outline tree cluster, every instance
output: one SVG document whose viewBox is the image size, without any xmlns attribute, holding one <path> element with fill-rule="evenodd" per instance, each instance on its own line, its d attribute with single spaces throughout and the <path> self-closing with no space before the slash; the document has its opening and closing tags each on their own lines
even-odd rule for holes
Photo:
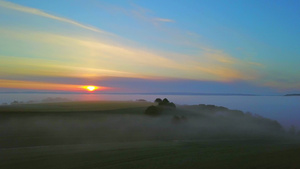
<svg viewBox="0 0 300 169">
<path fill-rule="evenodd" d="M 163 99 L 163 100 L 159 98 L 157 98 L 156 100 L 155 98 L 155 103 L 158 103 L 158 106 L 163 106 L 167 107 L 176 108 L 176 105 L 172 102 L 168 102 L 170 101 L 166 98 Z"/>
<path fill-rule="evenodd" d="M 153 106 L 149 106 L 145 111 L 145 114 L 152 116 L 156 116 L 161 114 L 164 110 L 168 109 L 172 109 L 176 108 L 176 105 L 172 102 L 171 102 L 166 98 L 163 99 L 163 100 L 160 98 L 158 98 L 153 102 L 157 103 L 157 106 L 151 105 Z"/>
</svg>

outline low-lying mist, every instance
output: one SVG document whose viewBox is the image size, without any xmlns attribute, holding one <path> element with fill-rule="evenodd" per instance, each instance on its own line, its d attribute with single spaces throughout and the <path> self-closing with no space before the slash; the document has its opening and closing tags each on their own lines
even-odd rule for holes
<svg viewBox="0 0 300 169">
<path fill-rule="evenodd" d="M 48 113 L 28 113 L 12 115 L 2 115 L 0 126 L 0 144 L 1 148 L 7 147 L 26 146 L 38 146 L 53 145 L 98 143 L 103 142 L 143 141 L 160 140 L 158 141 L 171 140 L 225 139 L 274 138 L 279 138 L 285 135 L 284 129 L 278 122 L 255 115 L 212 105 L 196 105 L 194 106 L 185 106 L 169 107 L 159 106 L 159 113 L 153 115 L 145 113 L 146 107 L 116 109 L 114 110 L 105 110 L 88 112 Z"/>
</svg>

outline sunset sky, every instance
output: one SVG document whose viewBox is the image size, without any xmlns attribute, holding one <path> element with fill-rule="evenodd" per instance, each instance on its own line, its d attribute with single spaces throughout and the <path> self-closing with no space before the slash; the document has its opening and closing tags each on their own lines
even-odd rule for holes
<svg viewBox="0 0 300 169">
<path fill-rule="evenodd" d="M 300 1 L 296 0 L 189 0 L 105 0 L 53 0 L 49 1 L 33 0 L 0 0 L 0 92 L 31 91 L 52 91 L 79 92 L 85 90 L 83 86 L 92 85 L 99 87 L 97 92 L 174 92 L 271 94 L 300 92 Z"/>
</svg>

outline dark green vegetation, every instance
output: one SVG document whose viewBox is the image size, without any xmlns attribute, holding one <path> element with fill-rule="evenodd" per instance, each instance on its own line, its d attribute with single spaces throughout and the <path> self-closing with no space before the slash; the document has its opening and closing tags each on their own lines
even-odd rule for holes
<svg viewBox="0 0 300 169">
<path fill-rule="evenodd" d="M 160 168 L 164 169 L 173 168 L 280 168 L 300 168 L 300 163 L 298 159 L 300 155 L 300 144 L 296 138 L 288 137 L 288 135 L 277 122 L 255 115 L 212 105 L 179 106 L 163 109 L 158 116 L 149 116 L 144 113 L 148 106 L 159 107 L 157 103 L 143 102 L 93 102 L 30 104 L 6 106 L 0 107 L 0 168 L 44 168 L 60 168 L 64 169 L 73 168 L 95 169 L 122 168 L 128 168 L 132 169 L 139 168 Z"/>
<path fill-rule="evenodd" d="M 169 100 L 165 98 L 163 100 L 159 98 L 158 98 L 153 102 L 157 103 L 157 106 L 152 105 L 148 107 L 145 111 L 145 113 L 146 115 L 155 116 L 161 115 L 162 112 L 171 111 L 175 112 L 174 111 L 176 107 L 176 106 L 173 102 L 169 102 Z"/>
</svg>

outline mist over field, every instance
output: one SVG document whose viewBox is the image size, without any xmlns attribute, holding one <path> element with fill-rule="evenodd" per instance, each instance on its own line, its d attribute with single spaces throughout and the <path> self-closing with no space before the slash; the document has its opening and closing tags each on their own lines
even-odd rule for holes
<svg viewBox="0 0 300 169">
<path fill-rule="evenodd" d="M 202 104 L 198 105 L 176 105 L 166 100 L 154 103 L 141 100 L 131 102 L 117 101 L 71 102 L 20 104 L 0 106 L 0 157 L 0 168 L 18 168 L 22 167 L 43 168 L 145 168 L 181 168 L 185 166 L 192 168 L 201 168 L 205 165 L 209 168 L 219 168 L 224 165 L 231 167 L 247 168 L 263 164 L 265 159 L 276 159 L 281 157 L 282 153 L 293 156 L 290 160 L 279 161 L 282 166 L 299 165 L 296 161 L 299 145 L 299 137 L 295 128 L 293 133 L 285 129 L 276 121 L 259 116 L 237 110 L 233 110 L 220 106 Z M 235 162 L 237 160 L 249 165 L 242 166 Z M 267 153 L 272 153 L 272 156 L 260 157 Z"/>
<path fill-rule="evenodd" d="M 7 109 L 8 113 L 2 111 L 1 115 L 0 132 L 2 136 L 1 141 L 1 147 L 12 146 L 21 146 L 56 144 L 68 143 L 69 144 L 92 143 L 112 141 L 169 140 L 207 139 L 214 138 L 226 139 L 260 137 L 279 136 L 284 134 L 284 128 L 276 121 L 264 118 L 258 115 L 247 114 L 237 110 L 230 110 L 226 108 L 210 105 L 180 106 L 173 109 L 167 109 L 155 116 L 145 114 L 145 107 L 122 108 L 118 109 L 111 107 L 113 110 L 80 110 L 72 109 L 72 103 L 68 103 L 67 107 L 64 103 L 43 104 L 39 109 L 28 108 L 28 105 L 14 105 Z M 109 105 L 118 107 L 119 102 L 113 102 Z M 142 104 L 150 105 L 155 103 L 146 102 Z M 131 104 L 140 104 L 132 102 Z M 16 110 L 12 109 L 17 106 Z"/>
<path fill-rule="evenodd" d="M 162 98 L 167 97 L 175 103 L 179 105 L 189 105 L 206 104 L 222 106 L 235 110 L 240 110 L 244 112 L 250 112 L 271 119 L 278 121 L 285 129 L 289 128 L 293 125 L 298 129 L 300 129 L 300 112 L 299 114 L 300 107 L 299 103 L 300 97 L 272 96 L 253 96 L 211 95 L 156 95 L 150 94 L 146 95 L 142 94 L 137 94 L 133 95 L 127 94 L 90 94 L 36 94 L 28 93 L 18 94 L 1 94 L 0 101 L 3 105 L 13 103 L 14 101 L 19 102 L 26 103 L 30 103 L 70 101 L 106 101 L 104 100 L 118 101 L 137 100 L 138 98 L 142 98 L 145 100 L 152 101 L 156 99 L 154 98 L 160 97 Z"/>
</svg>

